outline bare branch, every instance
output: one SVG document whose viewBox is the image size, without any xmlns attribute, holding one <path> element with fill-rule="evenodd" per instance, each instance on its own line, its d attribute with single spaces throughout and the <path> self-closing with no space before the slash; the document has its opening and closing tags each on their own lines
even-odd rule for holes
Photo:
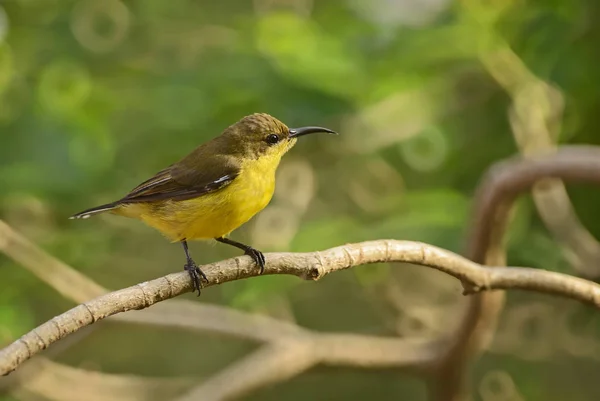
<svg viewBox="0 0 600 401">
<path fill-rule="evenodd" d="M 219 400 L 230 399 L 266 385 L 286 380 L 320 363 L 335 366 L 354 366 L 366 368 L 378 368 L 401 367 L 423 371 L 435 361 L 442 347 L 438 344 L 428 341 L 343 334 L 306 333 L 305 335 L 279 341 L 264 347 L 226 369 L 176 401 L 201 400 Z"/>
<path fill-rule="evenodd" d="M 43 251 L 42 249 L 21 235 L 17 233 L 6 223 L 0 220 L 0 251 L 4 253 L 24 267 L 53 288 L 66 298 L 72 300 L 77 303 L 81 303 L 104 294 L 107 290 L 95 283 L 84 275 Z"/>
<path fill-rule="evenodd" d="M 152 308 L 139 311 L 133 314 L 119 314 L 111 317 L 110 321 L 119 321 L 129 323 L 150 324 L 158 326 L 182 328 L 202 332 L 211 332 L 233 337 L 262 342 L 277 341 L 283 337 L 301 334 L 305 330 L 295 324 L 279 320 L 268 316 L 243 312 L 229 307 L 196 302 L 187 300 L 171 300 L 170 302 L 157 304 Z"/>
<path fill-rule="evenodd" d="M 430 342 L 392 337 L 391 338 L 355 335 L 320 333 L 310 332 L 295 325 L 268 317 L 240 312 L 227 307 L 199 303 L 186 300 L 173 300 L 168 303 L 160 303 L 134 314 L 119 314 L 112 316 L 108 320 L 132 323 L 147 324 L 213 332 L 262 342 L 295 344 L 301 338 L 306 339 L 310 335 L 314 349 L 310 352 L 319 356 L 314 358 L 314 363 L 363 367 L 405 367 L 421 369 L 432 364 L 441 348 L 436 341 Z M 89 299 L 94 297 L 94 293 L 88 289 L 100 289 L 104 294 L 108 291 L 67 265 L 57 260 L 4 223 L 0 222 L 0 242 L 6 245 L 12 243 L 10 256 L 67 298 L 76 301 L 84 294 L 89 291 Z M 241 381 L 241 389 L 254 383 L 256 373 L 254 369 L 249 369 L 247 375 L 238 375 L 236 380 Z M 54 266 L 51 276 L 38 267 L 46 265 Z M 11 377 L 16 380 L 23 375 L 24 371 L 20 370 L 18 375 Z M 68 342 L 61 341 L 61 345 L 71 342 L 76 336 L 71 335 Z M 71 286 L 62 286 L 63 276 L 65 281 L 69 281 Z M 0 380 L 1 385 L 8 386 L 11 382 Z M 238 369 L 234 364 L 224 372 Z M 206 383 L 198 385 L 199 389 L 205 388 Z M 191 389 L 194 394 L 202 390 Z M 50 351 L 55 351 L 63 347 L 57 347 Z M 30 256 L 26 258 L 22 257 L 23 253 Z M 240 364 L 247 364 L 244 359 Z M 26 372 L 32 371 L 28 366 Z"/>
<path fill-rule="evenodd" d="M 508 115 L 516 142 L 522 154 L 527 157 L 550 154 L 555 152 L 557 138 L 560 131 L 564 106 L 564 98 L 559 90 L 535 76 L 509 46 L 505 44 L 497 51 L 482 56 L 482 61 L 487 70 L 510 95 L 514 101 Z M 533 185 L 531 189 L 534 202 L 540 216 L 546 227 L 557 242 L 564 247 L 565 255 L 575 270 L 588 278 L 597 277 L 600 273 L 599 265 L 600 259 L 600 244 L 581 222 L 572 205 L 563 182 L 555 179 L 548 179 Z"/>
<path fill-rule="evenodd" d="M 283 335 L 297 332 L 299 328 L 295 325 L 264 316 L 253 315 L 222 306 L 204 304 L 187 300 L 174 300 L 134 314 L 120 314 L 112 317 L 108 320 L 131 323 L 184 328 L 197 331 L 209 331 L 259 341 L 277 340 Z M 0 250 L 69 300 L 79 303 L 95 298 L 110 291 L 48 253 L 0 220 Z"/>
<path fill-rule="evenodd" d="M 403 368 L 415 373 L 423 373 L 439 358 L 442 345 L 435 341 L 363 335 L 322 333 L 303 330 L 287 336 L 283 336 L 246 358 L 242 359 L 193 389 L 176 401 L 193 400 L 220 400 L 229 399 L 267 385 L 286 380 L 318 364 L 337 366 L 351 366 L 365 368 Z"/>
<path fill-rule="evenodd" d="M 119 314 L 108 318 L 113 321 L 183 328 L 192 330 L 209 331 L 262 342 L 281 343 L 285 339 L 288 344 L 295 344 L 300 337 L 305 338 L 312 337 L 313 353 L 319 355 L 320 363 L 331 364 L 341 364 L 345 362 L 351 366 L 372 367 L 400 366 L 419 367 L 427 365 L 433 361 L 435 344 L 429 344 L 422 341 L 354 335 L 342 335 L 322 333 L 311 333 L 293 324 L 277 320 L 269 317 L 241 312 L 222 306 L 203 304 L 186 300 L 172 300 L 171 302 L 157 304 L 153 307 L 134 314 Z M 104 293 L 108 291 L 67 265 L 57 260 L 11 228 L 0 221 L 0 241 L 18 245 L 11 247 L 11 256 L 52 287 L 62 284 L 60 277 L 66 276 L 72 285 L 57 288 L 65 297 L 76 301 L 82 289 L 101 288 Z M 256 370 L 250 369 L 247 375 L 238 375 L 236 380 L 242 381 L 240 389 L 253 383 Z M 55 266 L 51 276 L 45 274 L 45 270 L 38 267 L 46 264 Z M 20 370 L 15 379 L 21 377 L 24 372 Z M 26 253 L 29 258 L 17 257 Z M 234 365 L 226 370 L 237 370 Z M 201 384 L 198 388 L 205 388 L 205 384 Z M 5 386 L 10 382 L 1 381 Z M 76 337 L 71 335 L 67 340 Z M 73 292 L 73 288 L 80 289 Z M 31 371 L 28 365 L 27 372 Z"/>
<path fill-rule="evenodd" d="M 573 182 L 587 182 L 600 184 L 600 147 L 580 145 L 562 147 L 554 154 L 525 159 L 521 157 L 512 158 L 498 163 L 491 167 L 479 186 L 475 197 L 472 224 L 466 255 L 472 260 L 490 266 L 505 265 L 505 254 L 502 244 L 513 202 L 519 194 L 529 190 L 539 179 L 558 178 Z M 491 292 L 471 298 L 458 327 L 450 336 L 450 344 L 445 357 L 441 359 L 432 392 L 436 400 L 463 400 L 466 389 L 467 363 L 490 340 L 503 305 L 503 292 Z M 497 268 L 488 270 L 491 276 L 504 276 L 505 272 L 513 268 Z M 515 272 L 524 274 L 520 278 L 512 277 L 517 280 L 526 280 L 527 269 L 515 269 Z M 587 280 L 577 279 L 571 283 L 575 285 L 575 281 L 588 283 Z M 505 282 L 507 288 L 513 285 Z"/>
<path fill-rule="evenodd" d="M 242 392 L 295 375 L 318 363 L 334 365 L 369 367 L 408 367 L 427 374 L 434 368 L 437 398 L 458 400 L 462 395 L 467 362 L 489 339 L 502 306 L 503 292 L 494 291 L 472 297 L 460 325 L 447 340 L 422 341 L 353 335 L 314 333 L 292 324 L 261 316 L 254 316 L 219 306 L 201 305 L 190 301 L 174 300 L 134 314 L 122 314 L 112 317 L 117 320 L 213 331 L 269 343 L 271 344 L 190 391 L 193 395 L 234 372 L 238 372 L 236 392 Z M 572 298 L 600 308 L 600 288 L 594 283 L 566 275 L 536 269 L 499 267 L 487 269 L 455 254 L 423 243 L 402 241 L 382 240 L 342 246 L 321 252 L 301 254 L 280 253 L 268 255 L 267 274 L 291 274 L 307 279 L 318 279 L 331 272 L 362 264 L 382 262 L 407 262 L 432 267 L 460 279 L 467 293 L 496 289 L 515 288 L 549 293 Z M 516 158 L 500 163 L 492 168 L 478 191 L 468 256 L 475 260 L 498 266 L 505 264 L 502 246 L 502 238 L 512 202 L 519 193 L 528 190 L 538 179 L 550 177 L 579 181 L 600 182 L 600 149 L 589 146 L 573 146 L 560 149 L 556 155 L 527 160 Z M 0 372 L 7 373 L 55 341 L 91 323 L 126 310 L 140 309 L 190 290 L 188 274 L 181 272 L 98 297 L 51 320 L 0 351 Z M 0 249 L 19 261 L 69 298 L 83 297 L 72 292 L 58 280 L 53 280 L 38 266 L 52 258 L 0 222 Z M 254 276 L 257 272 L 249 258 L 241 257 L 205 266 L 211 285 Z M 50 261 L 54 272 L 61 275 L 66 272 L 75 286 L 88 288 L 87 293 L 104 289 L 60 262 Z M 266 352 L 275 361 L 285 361 L 285 370 L 269 377 L 269 368 L 259 369 L 256 357 Z M 201 311 L 204 319 L 187 319 L 192 315 Z M 292 364 L 286 355 L 296 355 Z M 23 257 L 23 253 L 36 257 Z"/>
<path fill-rule="evenodd" d="M 403 339 L 368 336 L 349 334 L 315 334 L 314 342 L 319 362 L 326 365 L 337 366 L 351 366 L 367 368 L 386 368 L 393 367 L 407 369 L 416 373 L 426 371 L 440 356 L 443 346 L 439 341 L 435 341 L 416 339 Z"/>
<path fill-rule="evenodd" d="M 499 209 L 501 205 L 513 202 L 518 195 L 529 190 L 537 182 L 546 178 L 559 178 L 574 183 L 585 183 L 600 184 L 600 147 L 588 145 L 570 145 L 561 147 L 553 154 L 527 159 L 520 157 L 514 157 L 494 164 L 488 171 L 477 192 L 473 220 L 473 227 L 469 243 L 468 255 L 474 260 L 483 260 L 492 238 L 493 224 L 498 222 L 493 221 L 494 211 Z M 484 217 L 492 218 L 485 224 L 477 223 Z"/>
<path fill-rule="evenodd" d="M 256 389 L 291 378 L 312 367 L 316 361 L 310 341 L 296 340 L 288 342 L 284 341 L 263 346 L 261 349 L 244 358 L 222 372 L 213 376 L 205 383 L 197 387 L 192 391 L 175 401 L 213 401 L 228 400 Z"/>
<path fill-rule="evenodd" d="M 191 377 L 179 378 L 144 377 L 132 375 L 118 375 L 80 369 L 53 362 L 44 358 L 40 358 L 25 366 L 19 372 L 19 379 L 11 392 L 25 399 L 39 399 L 39 397 L 65 401 L 80 401 L 85 394 L 85 399 L 89 401 L 136 400 L 134 401 L 159 400 L 168 399 L 180 393 L 194 383 L 196 379 Z"/>
<path fill-rule="evenodd" d="M 382 240 L 345 245 L 321 252 L 303 253 L 268 253 L 265 274 L 288 274 L 315 281 L 332 272 L 363 264 L 387 262 L 404 262 L 431 267 L 453 276 L 465 283 L 469 292 L 489 289 L 516 288 L 548 292 L 565 296 L 600 307 L 600 287 L 594 283 L 566 275 L 541 270 L 527 269 L 501 269 L 502 274 L 490 274 L 490 270 L 449 251 L 419 242 Z M 131 310 L 146 308 L 156 303 L 192 290 L 187 272 L 179 272 L 104 295 L 82 304 L 48 321 L 0 351 L 0 374 L 8 374 L 26 360 L 55 342 L 79 329 L 112 315 Z M 208 276 L 208 286 L 256 276 L 258 271 L 250 258 L 245 256 L 203 266 L 203 270 Z"/>
<path fill-rule="evenodd" d="M 187 394 L 175 401 L 202 400 L 221 400 L 230 399 L 258 388 L 289 379 L 318 364 L 337 366 L 351 366 L 365 368 L 404 368 L 416 373 L 423 373 L 437 360 L 443 347 L 438 342 L 346 334 L 327 334 L 307 332 L 301 335 L 295 335 L 267 345 L 196 387 Z"/>
</svg>

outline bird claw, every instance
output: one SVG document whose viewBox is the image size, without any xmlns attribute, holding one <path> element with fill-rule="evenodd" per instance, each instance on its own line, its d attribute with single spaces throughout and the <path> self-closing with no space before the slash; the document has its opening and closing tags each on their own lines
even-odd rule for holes
<svg viewBox="0 0 600 401">
<path fill-rule="evenodd" d="M 188 260 L 184 266 L 184 270 L 188 271 L 188 272 L 193 283 L 193 287 L 194 291 L 198 291 L 198 296 L 200 296 L 202 286 L 200 278 L 201 277 L 208 282 L 208 280 L 205 274 L 192 260 Z"/>
<path fill-rule="evenodd" d="M 264 254 L 260 251 L 256 249 L 249 247 L 245 250 L 245 254 L 251 257 L 259 267 L 260 269 L 260 273 L 258 274 L 263 274 L 266 261 Z"/>
</svg>

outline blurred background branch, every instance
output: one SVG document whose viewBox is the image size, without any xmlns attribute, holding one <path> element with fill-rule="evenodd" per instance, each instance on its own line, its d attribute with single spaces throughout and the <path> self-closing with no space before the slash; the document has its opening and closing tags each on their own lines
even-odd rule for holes
<svg viewBox="0 0 600 401">
<path fill-rule="evenodd" d="M 556 142 L 560 134 L 564 104 L 564 100 L 561 91 L 533 75 L 505 42 L 495 52 L 482 56 L 482 62 L 490 74 L 511 96 L 513 103 L 509 111 L 509 119 L 515 140 L 521 153 L 528 158 L 551 153 L 556 151 Z M 591 278 L 597 278 L 600 274 L 600 244 L 581 223 L 571 203 L 564 182 L 554 179 L 544 179 L 532 186 L 533 199 L 544 224 L 559 244 L 570 263 L 581 275 Z"/>
<path fill-rule="evenodd" d="M 584 146 L 565 146 L 558 149 L 556 153 L 530 158 L 517 157 L 492 165 L 482 180 L 475 195 L 474 208 L 466 253 L 470 259 L 488 266 L 502 266 L 507 262 L 504 248 L 505 234 L 516 197 L 534 186 L 541 180 L 551 178 L 565 179 L 572 182 L 582 182 L 600 185 L 600 147 Z M 434 389 L 440 400 L 461 400 L 467 397 L 466 377 L 468 361 L 475 355 L 488 347 L 496 330 L 497 320 L 504 305 L 504 294 L 500 292 L 493 292 L 474 296 L 470 301 L 456 333 L 450 336 L 456 342 L 450 347 L 446 358 L 441 361 Z"/>
</svg>

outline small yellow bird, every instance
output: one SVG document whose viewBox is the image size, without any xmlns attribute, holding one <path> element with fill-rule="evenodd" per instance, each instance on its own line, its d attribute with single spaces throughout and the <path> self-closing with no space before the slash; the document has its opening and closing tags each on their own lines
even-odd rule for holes
<svg viewBox="0 0 600 401">
<path fill-rule="evenodd" d="M 208 280 L 190 256 L 187 240 L 212 239 L 239 248 L 252 258 L 260 268 L 260 274 L 264 271 L 265 258 L 261 251 L 225 237 L 249 220 L 269 203 L 274 192 L 276 170 L 283 155 L 295 145 L 298 137 L 312 133 L 323 132 L 338 135 L 335 131 L 325 128 L 312 126 L 297 128 L 290 128 L 272 116 L 262 113 L 255 113 L 244 118 L 224 130 L 220 135 L 201 145 L 179 161 L 162 170 L 136 187 L 120 200 L 83 211 L 71 217 L 84 219 L 99 213 L 106 212 L 137 219 L 156 229 L 173 242 L 181 242 L 187 259 L 184 269 L 188 271 L 199 296 L 201 287 L 200 277 Z"/>
</svg>

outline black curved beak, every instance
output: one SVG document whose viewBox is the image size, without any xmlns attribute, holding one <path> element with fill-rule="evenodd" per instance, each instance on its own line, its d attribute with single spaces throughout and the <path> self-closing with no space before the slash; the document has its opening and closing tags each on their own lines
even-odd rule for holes
<svg viewBox="0 0 600 401">
<path fill-rule="evenodd" d="M 323 132 L 331 134 L 338 135 L 338 133 L 332 130 L 326 128 L 315 126 L 306 126 L 308 127 L 292 128 L 289 131 L 291 139 L 292 138 L 294 138 L 309 134 Z"/>
</svg>

